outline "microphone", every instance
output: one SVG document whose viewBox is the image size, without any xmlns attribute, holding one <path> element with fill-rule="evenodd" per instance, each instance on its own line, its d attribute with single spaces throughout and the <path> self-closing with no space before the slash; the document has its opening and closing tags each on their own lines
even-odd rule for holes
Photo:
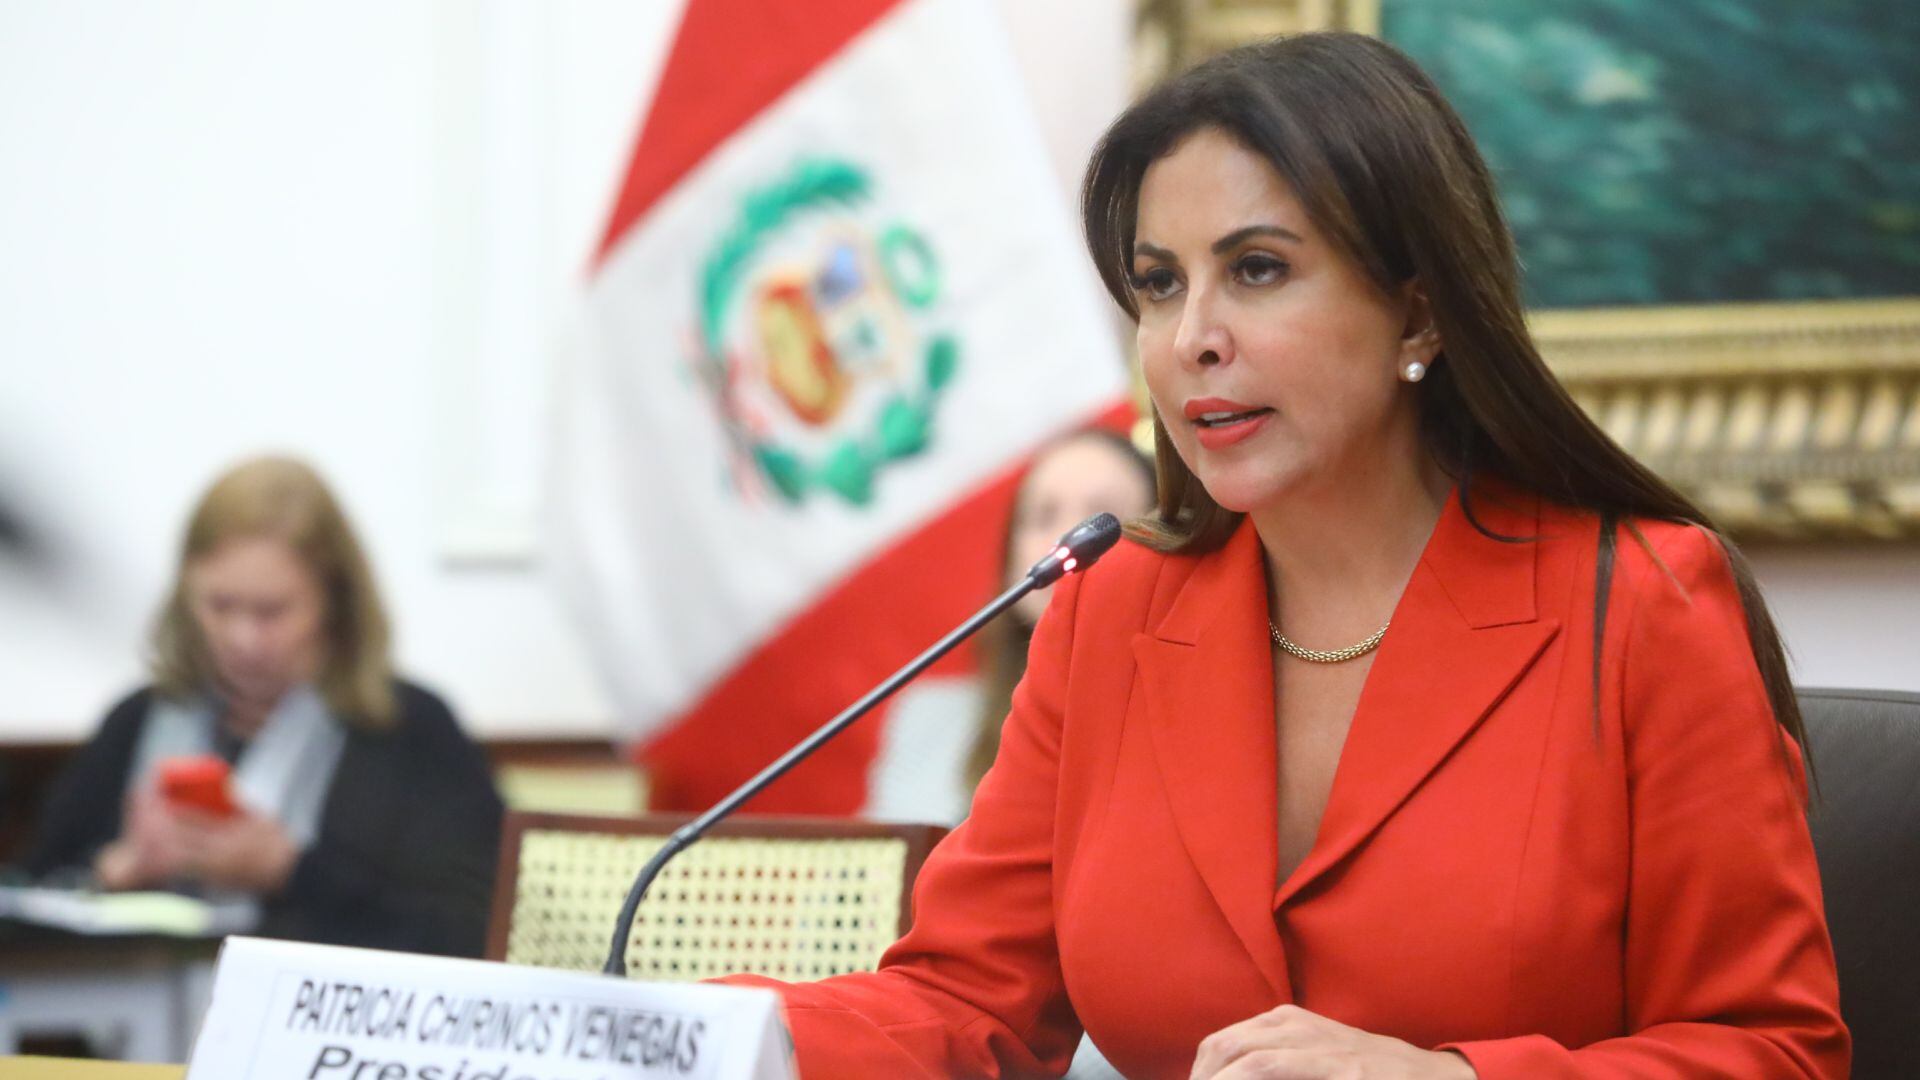
<svg viewBox="0 0 1920 1080">
<path fill-rule="evenodd" d="M 1085 569 L 1115 545 L 1121 536 L 1121 523 L 1112 513 L 1102 513 L 1081 523 L 1060 538 L 1053 551 L 1030 567 L 1025 576 L 929 648 L 700 816 L 675 830 L 639 873 L 620 910 L 603 974 L 626 977 L 625 955 L 637 909 L 651 883 L 671 859 L 752 798 L 984 625 L 1030 592 L 1051 585 L 1065 575 Z"/>
<path fill-rule="evenodd" d="M 1026 573 L 1034 588 L 1044 588 L 1083 565 L 1089 565 L 1116 544 L 1121 534 L 1121 524 L 1112 513 L 1102 513 L 1079 524 L 1062 537 L 1053 551 L 1037 562 Z"/>
</svg>

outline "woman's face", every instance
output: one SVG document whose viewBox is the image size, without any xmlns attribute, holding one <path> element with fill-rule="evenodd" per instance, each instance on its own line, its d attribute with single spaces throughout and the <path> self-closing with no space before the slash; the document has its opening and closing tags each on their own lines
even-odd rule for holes
<svg viewBox="0 0 1920 1080">
<path fill-rule="evenodd" d="M 185 579 L 188 607 L 209 650 L 224 692 L 241 705 L 270 706 L 291 688 L 313 678 L 320 670 L 324 649 L 325 603 L 320 584 L 308 566 L 286 542 L 269 537 L 231 538 L 188 564 Z"/>
<path fill-rule="evenodd" d="M 1352 484 L 1397 449 L 1417 453 L 1418 420 L 1414 396 L 1398 377 L 1411 359 L 1430 363 L 1438 349 L 1438 337 L 1425 327 L 1425 307 L 1411 286 L 1391 296 L 1376 286 L 1361 267 L 1320 235 L 1286 181 L 1263 159 L 1217 129 L 1203 129 L 1147 169 L 1140 191 L 1133 268 L 1139 315 L 1137 343 L 1150 396 L 1178 454 L 1216 502 L 1230 511 L 1258 512 L 1307 487 Z"/>
<path fill-rule="evenodd" d="M 1096 437 L 1079 437 L 1056 443 L 1038 456 L 1023 479 L 1015 503 L 1010 539 L 1006 586 L 1011 587 L 1026 570 L 1050 551 L 1062 535 L 1085 519 L 1107 511 L 1123 519 L 1143 514 L 1152 507 L 1154 492 L 1141 465 L 1127 456 L 1128 452 Z M 1013 610 L 1028 625 L 1034 624 L 1047 605 L 1048 591 L 1038 589 L 1024 597 Z"/>
</svg>

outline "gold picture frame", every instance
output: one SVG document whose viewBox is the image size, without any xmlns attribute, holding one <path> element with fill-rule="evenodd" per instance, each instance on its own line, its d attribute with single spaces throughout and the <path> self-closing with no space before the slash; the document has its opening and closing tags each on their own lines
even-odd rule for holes
<svg viewBox="0 0 1920 1080">
<path fill-rule="evenodd" d="M 1621 445 L 1688 492 L 1724 527 L 1747 538 L 1794 539 L 1874 538 L 1892 540 L 1920 538 L 1920 297 L 1893 299 L 1540 310 L 1530 316 L 1542 353 L 1575 397 Z M 1140 87 L 1224 48 L 1275 34 L 1332 28 L 1379 33 L 1379 0 L 1141 0 L 1137 12 L 1135 78 Z"/>
</svg>

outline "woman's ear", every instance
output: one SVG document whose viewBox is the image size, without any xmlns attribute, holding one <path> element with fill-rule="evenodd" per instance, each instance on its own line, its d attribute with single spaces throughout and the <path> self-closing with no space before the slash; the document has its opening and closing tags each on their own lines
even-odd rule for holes
<svg viewBox="0 0 1920 1080">
<path fill-rule="evenodd" d="M 1396 367 L 1402 381 L 1418 382 L 1436 361 L 1443 344 L 1438 328 L 1433 319 L 1432 307 L 1427 295 L 1417 280 L 1411 280 L 1404 287 L 1406 319 L 1403 327 Z"/>
</svg>

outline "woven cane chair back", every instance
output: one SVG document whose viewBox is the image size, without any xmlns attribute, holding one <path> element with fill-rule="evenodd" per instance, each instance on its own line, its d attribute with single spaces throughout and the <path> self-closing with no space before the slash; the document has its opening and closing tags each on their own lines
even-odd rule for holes
<svg viewBox="0 0 1920 1080">
<path fill-rule="evenodd" d="M 912 878 L 945 829 L 931 826 L 748 817 L 724 823 L 671 861 L 654 882 L 639 909 L 626 954 L 631 978 L 653 981 L 688 981 L 735 973 L 755 973 L 795 982 L 875 968 L 883 951 L 909 926 Z M 488 946 L 488 958 L 535 966 L 591 971 L 601 969 L 621 903 L 637 872 L 686 818 L 666 815 L 620 818 L 509 812 L 506 819 Z"/>
</svg>

